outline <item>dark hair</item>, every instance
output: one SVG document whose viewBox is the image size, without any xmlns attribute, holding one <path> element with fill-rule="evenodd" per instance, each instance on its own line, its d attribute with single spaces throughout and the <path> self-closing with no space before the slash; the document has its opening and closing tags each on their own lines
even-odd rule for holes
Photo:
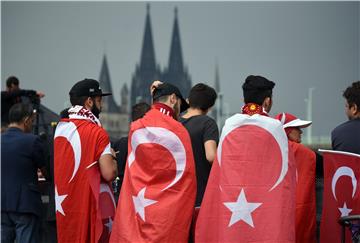
<svg viewBox="0 0 360 243">
<path fill-rule="evenodd" d="M 72 106 L 79 105 L 83 106 L 85 103 L 85 102 L 88 98 L 88 96 L 79 96 L 81 97 L 74 96 L 70 96 L 70 104 L 71 102 Z"/>
<path fill-rule="evenodd" d="M 143 117 L 146 113 L 148 111 L 151 109 L 151 106 L 148 104 L 144 102 L 140 102 L 132 106 L 131 117 L 132 121 L 134 121 Z"/>
<path fill-rule="evenodd" d="M 272 97 L 272 89 L 274 88 L 275 84 L 274 82 L 267 79 L 265 77 L 259 76 L 249 75 L 246 79 L 243 85 L 242 85 L 244 100 L 245 103 L 254 103 L 260 105 L 262 105 L 266 97 Z"/>
<path fill-rule="evenodd" d="M 19 85 L 19 80 L 18 78 L 14 76 L 11 76 L 7 78 L 6 83 L 7 88 L 11 88 L 11 87 L 13 84 L 17 86 Z"/>
<path fill-rule="evenodd" d="M 350 107 L 354 105 L 355 103 L 357 106 L 357 110 L 360 111 L 360 81 L 357 81 L 352 83 L 352 86 L 350 86 L 343 92 L 343 96 L 347 101 L 347 102 Z"/>
<path fill-rule="evenodd" d="M 153 98 L 153 103 L 158 102 L 166 102 L 168 98 L 170 95 L 163 95 L 165 96 L 156 97 L 158 98 Z"/>
<path fill-rule="evenodd" d="M 189 99 L 189 103 L 190 107 L 200 109 L 203 111 L 205 111 L 214 105 L 217 98 L 217 94 L 215 90 L 211 87 L 207 85 L 202 83 L 197 84 L 191 88 L 188 99 Z"/>
<path fill-rule="evenodd" d="M 10 108 L 9 113 L 9 123 L 21 123 L 24 118 L 32 116 L 33 112 L 34 113 L 32 104 L 27 103 L 17 103 Z"/>
</svg>

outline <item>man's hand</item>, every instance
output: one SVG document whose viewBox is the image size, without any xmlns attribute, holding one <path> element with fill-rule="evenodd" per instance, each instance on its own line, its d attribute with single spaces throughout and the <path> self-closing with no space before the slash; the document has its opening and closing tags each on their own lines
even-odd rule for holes
<svg viewBox="0 0 360 243">
<path fill-rule="evenodd" d="M 163 82 L 158 80 L 155 81 L 151 84 L 150 89 L 151 96 L 153 96 L 153 93 L 156 88 L 161 84 L 163 84 Z"/>
<path fill-rule="evenodd" d="M 40 98 L 42 98 L 46 95 L 44 93 L 40 91 L 36 91 L 36 95 Z"/>
</svg>

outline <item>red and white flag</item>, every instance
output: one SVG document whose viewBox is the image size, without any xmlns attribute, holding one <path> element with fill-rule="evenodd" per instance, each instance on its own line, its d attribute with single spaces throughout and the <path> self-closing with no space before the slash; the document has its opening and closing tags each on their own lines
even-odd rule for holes
<svg viewBox="0 0 360 243">
<path fill-rule="evenodd" d="M 339 218 L 343 216 L 356 215 L 360 215 L 360 155 L 341 151 L 323 150 L 319 150 L 323 152 L 324 164 L 324 182 L 323 203 L 322 216 L 320 226 L 320 243 L 336 243 L 341 242 L 341 226 L 338 222 Z M 346 242 L 351 242 L 351 238 L 350 231 L 346 230 Z"/>
<path fill-rule="evenodd" d="M 315 185 L 316 163 L 316 154 L 310 149 L 299 143 L 289 141 L 290 147 L 294 154 L 296 167 L 296 179 L 297 183 L 296 190 L 296 215 L 295 217 L 296 221 L 295 225 L 296 235 L 296 243 L 316 243 L 316 202 Z"/>
<path fill-rule="evenodd" d="M 56 128 L 54 142 L 54 164 L 56 214 L 58 243 L 69 242 L 108 242 L 115 213 L 115 201 L 110 185 L 103 181 L 100 174 L 98 160 L 103 153 L 110 153 L 110 145 L 108 136 L 104 130 L 97 124 L 86 119 L 62 119 Z"/>
<path fill-rule="evenodd" d="M 195 236 L 197 243 L 218 242 L 234 242 L 291 243 L 295 242 L 295 169 L 292 154 L 288 152 L 288 140 L 280 122 L 268 117 L 256 114 L 251 116 L 240 114 L 236 114 L 227 120 L 221 134 L 216 160 L 213 165 L 197 221 Z"/>
<path fill-rule="evenodd" d="M 142 118 L 132 123 L 129 135 L 128 155 L 127 164 L 112 232 L 110 242 L 167 242 L 172 243 L 188 241 L 190 226 L 194 207 L 196 192 L 196 182 L 194 162 L 190 138 L 186 129 L 177 121 L 153 108 Z"/>
</svg>

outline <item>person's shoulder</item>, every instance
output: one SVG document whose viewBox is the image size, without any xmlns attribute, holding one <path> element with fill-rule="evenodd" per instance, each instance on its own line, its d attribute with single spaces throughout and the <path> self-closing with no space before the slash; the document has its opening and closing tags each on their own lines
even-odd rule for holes
<svg viewBox="0 0 360 243">
<path fill-rule="evenodd" d="M 355 120 L 349 120 L 347 121 L 346 121 L 340 124 L 333 129 L 332 134 L 335 134 L 341 132 L 345 130 L 350 129 L 350 128 L 354 123 L 354 121 L 355 121 L 356 124 L 356 121 Z M 356 119 L 359 121 L 359 126 L 360 124 L 360 119 Z"/>
</svg>

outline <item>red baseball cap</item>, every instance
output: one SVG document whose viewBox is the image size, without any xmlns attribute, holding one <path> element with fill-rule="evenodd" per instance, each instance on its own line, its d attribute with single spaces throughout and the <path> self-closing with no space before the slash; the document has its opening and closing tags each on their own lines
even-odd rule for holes
<svg viewBox="0 0 360 243">
<path fill-rule="evenodd" d="M 305 128 L 311 125 L 312 123 L 312 121 L 310 121 L 302 120 L 293 115 L 289 113 L 280 113 L 275 116 L 276 120 L 277 118 L 283 124 L 283 128 L 289 128 L 294 127 Z"/>
</svg>

